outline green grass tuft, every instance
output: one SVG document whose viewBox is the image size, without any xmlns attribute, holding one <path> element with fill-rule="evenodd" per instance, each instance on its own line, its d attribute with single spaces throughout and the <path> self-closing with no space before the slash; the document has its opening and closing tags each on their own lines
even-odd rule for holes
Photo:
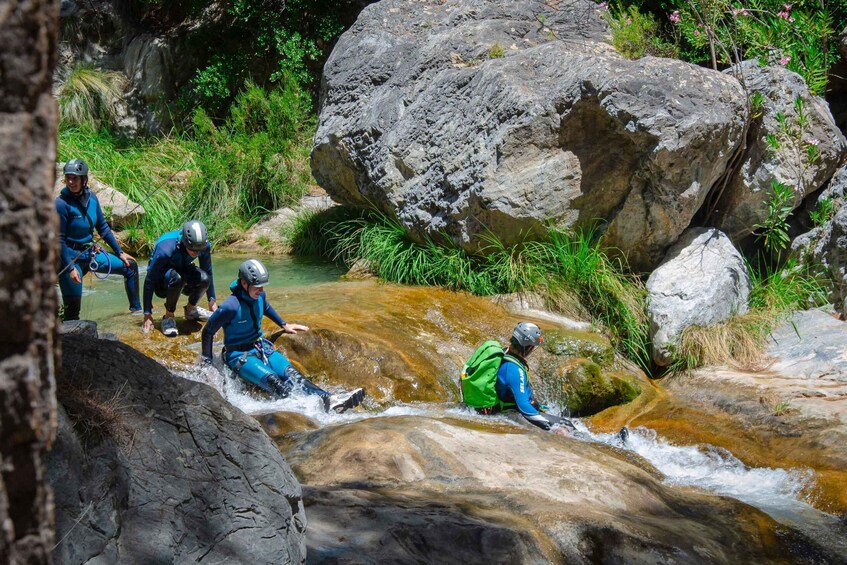
<svg viewBox="0 0 847 565">
<path fill-rule="evenodd" d="M 101 127 L 114 125 L 118 117 L 117 106 L 128 84 L 126 77 L 118 72 L 100 70 L 89 64 L 81 63 L 72 68 L 57 87 L 56 94 L 60 115 L 60 120 L 63 126 L 81 126 L 96 129 Z"/>
</svg>

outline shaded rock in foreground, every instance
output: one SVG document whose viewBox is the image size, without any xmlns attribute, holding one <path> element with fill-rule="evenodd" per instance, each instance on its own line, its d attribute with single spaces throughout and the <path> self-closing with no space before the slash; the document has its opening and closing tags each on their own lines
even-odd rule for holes
<svg viewBox="0 0 847 565">
<path fill-rule="evenodd" d="M 48 460 L 48 479 L 55 493 L 57 537 L 61 541 L 53 555 L 55 563 L 233 563 L 299 563 L 305 560 L 304 534 L 305 520 L 300 488 L 285 460 L 255 421 L 227 403 L 209 386 L 173 377 L 167 370 L 124 344 L 68 335 L 63 341 L 64 369 L 58 380 L 60 411 L 58 438 Z"/>
<path fill-rule="evenodd" d="M 317 518 L 306 534 L 310 552 L 320 555 L 355 554 L 363 562 L 402 561 L 427 555 L 423 552 L 429 544 L 438 543 L 442 555 L 458 554 L 506 528 L 514 532 L 514 555 L 529 562 L 702 563 L 729 562 L 789 562 L 801 556 L 824 559 L 800 537 L 779 528 L 767 515 L 734 500 L 675 490 L 661 483 L 649 468 L 641 469 L 613 450 L 532 429 L 526 431 L 499 420 L 387 416 L 301 434 L 287 456 L 308 490 L 310 514 Z M 472 534 L 466 540 L 440 526 L 459 523 Z M 424 534 L 409 525 L 427 523 Z M 491 562 L 472 558 L 470 562 Z"/>
</svg>

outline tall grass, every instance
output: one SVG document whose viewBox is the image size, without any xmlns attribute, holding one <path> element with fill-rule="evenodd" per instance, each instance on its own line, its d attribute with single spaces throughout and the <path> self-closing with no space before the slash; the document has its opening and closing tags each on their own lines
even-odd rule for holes
<svg viewBox="0 0 847 565">
<path fill-rule="evenodd" d="M 59 131 L 59 159 L 81 158 L 86 160 L 97 178 L 114 187 L 135 202 L 142 203 L 147 213 L 140 226 L 133 226 L 133 236 L 142 238 L 148 251 L 160 233 L 178 228 L 186 219 L 197 218 L 207 224 L 210 238 L 216 243 L 226 242 L 269 212 L 298 200 L 307 190 L 312 180 L 307 160 L 315 121 L 310 117 L 308 97 L 301 95 L 296 86 L 289 84 L 286 88 L 269 91 L 252 85 L 238 96 L 226 121 L 217 125 L 202 110 L 196 113 L 192 130 L 156 138 L 127 139 L 88 125 L 74 127 L 64 122 Z"/>
<path fill-rule="evenodd" d="M 251 84 L 237 97 L 225 122 L 217 125 L 203 110 L 196 111 L 193 119 L 192 140 L 198 175 L 192 177 L 186 198 L 188 215 L 204 218 L 210 231 L 225 238 L 228 233 L 248 225 L 263 215 L 284 205 L 294 203 L 307 192 L 311 179 L 308 163 L 308 157 L 314 125 L 309 115 L 309 102 L 292 81 L 286 81 L 286 87 L 268 92 Z"/>
<path fill-rule="evenodd" d="M 94 129 L 115 124 L 118 116 L 117 107 L 128 84 L 126 77 L 119 72 L 100 70 L 89 64 L 81 63 L 70 69 L 57 88 L 56 95 L 62 125 L 88 127 Z"/>
<path fill-rule="evenodd" d="M 174 175 L 182 170 L 191 175 L 192 165 L 192 152 L 182 139 L 175 136 L 139 141 L 131 141 L 117 137 L 104 130 L 95 131 L 88 128 L 65 127 L 60 130 L 58 149 L 59 159 L 65 161 L 72 158 L 81 158 L 88 163 L 93 175 L 99 180 L 116 188 L 134 202 L 142 204 L 146 212 L 140 228 L 144 230 L 148 244 L 162 233 L 179 227 L 183 221 L 182 205 L 183 197 L 180 188 L 180 179 Z"/>
</svg>

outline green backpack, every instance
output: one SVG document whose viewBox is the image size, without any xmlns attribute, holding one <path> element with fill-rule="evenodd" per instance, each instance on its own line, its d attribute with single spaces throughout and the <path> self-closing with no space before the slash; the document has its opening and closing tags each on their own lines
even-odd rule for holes
<svg viewBox="0 0 847 565">
<path fill-rule="evenodd" d="M 518 363 L 512 356 L 506 355 L 500 343 L 494 340 L 488 340 L 478 347 L 464 366 L 461 373 L 460 386 L 464 403 L 469 406 L 478 409 L 502 408 L 514 405 L 504 403 L 499 400 L 495 388 L 499 368 L 504 359 L 511 360 Z"/>
</svg>

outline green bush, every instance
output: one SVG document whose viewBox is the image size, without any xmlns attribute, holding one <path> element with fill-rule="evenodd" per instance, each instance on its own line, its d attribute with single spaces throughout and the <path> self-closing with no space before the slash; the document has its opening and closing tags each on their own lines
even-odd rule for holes
<svg viewBox="0 0 847 565">
<path fill-rule="evenodd" d="M 619 10 L 611 9 L 603 12 L 604 18 L 611 28 L 612 42 L 617 51 L 631 59 L 637 59 L 647 55 L 666 57 L 674 57 L 678 55 L 677 50 L 673 43 L 665 40 L 659 35 L 659 25 L 652 14 L 640 12 L 636 6 L 629 6 L 628 8 Z"/>
<path fill-rule="evenodd" d="M 195 111 L 190 138 L 197 174 L 192 176 L 186 197 L 187 215 L 205 220 L 209 229 L 220 239 L 226 240 L 230 234 L 253 223 L 263 215 L 286 204 L 292 204 L 305 194 L 311 181 L 308 165 L 308 154 L 314 125 L 308 113 L 310 107 L 308 98 L 302 95 L 295 82 L 289 81 L 285 88 L 267 91 L 250 83 L 237 97 L 225 122 L 218 126 L 203 109 Z"/>
</svg>

